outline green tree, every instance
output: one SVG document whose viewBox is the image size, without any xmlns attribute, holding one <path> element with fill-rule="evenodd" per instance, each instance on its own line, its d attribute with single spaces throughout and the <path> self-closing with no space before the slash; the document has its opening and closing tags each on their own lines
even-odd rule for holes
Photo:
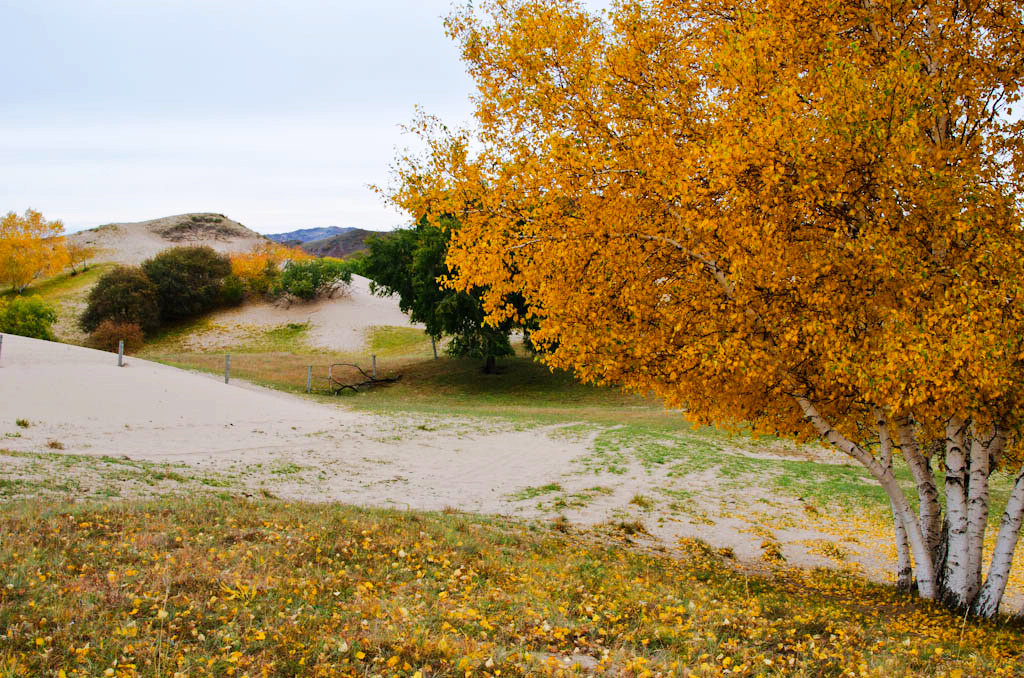
<svg viewBox="0 0 1024 678">
<path fill-rule="evenodd" d="M 145 332 L 149 332 L 159 327 L 160 317 L 157 288 L 144 271 L 138 267 L 119 267 L 102 276 L 90 292 L 86 309 L 78 322 L 83 331 L 92 332 L 104 321 L 109 320 L 119 323 L 135 323 Z"/>
<path fill-rule="evenodd" d="M 206 246 L 173 247 L 160 253 L 142 264 L 142 268 L 156 287 L 161 319 L 170 321 L 197 315 L 210 311 L 221 303 L 221 289 L 224 279 L 232 273 L 230 258 Z"/>
<path fill-rule="evenodd" d="M 378 295 L 398 295 L 400 308 L 415 322 L 424 323 L 428 334 L 437 339 L 447 335 L 453 337 L 447 348 L 450 355 L 479 358 L 485 361 L 484 372 L 495 372 L 497 358 L 513 354 L 508 335 L 516 327 L 510 320 L 493 326 L 484 322 L 486 314 L 481 303 L 481 289 L 458 291 L 443 286 L 439 281 L 452 273 L 445 262 L 451 232 L 455 225 L 454 221 L 447 221 L 444 228 L 435 228 L 422 220 L 413 227 L 397 230 L 385 237 L 367 239 L 368 250 L 361 262 L 362 274 L 371 279 L 371 289 Z"/>
<path fill-rule="evenodd" d="M 15 297 L 9 302 L 5 303 L 0 299 L 0 332 L 51 341 L 55 339 L 52 329 L 52 324 L 56 321 L 57 317 L 55 310 L 37 297 Z"/>
<path fill-rule="evenodd" d="M 322 258 L 303 261 L 289 261 L 286 265 L 279 284 L 280 290 L 306 300 L 311 300 L 320 295 L 326 293 L 331 286 L 339 282 L 347 284 L 351 282 L 351 272 L 346 264 L 340 260 L 329 258 Z"/>
</svg>

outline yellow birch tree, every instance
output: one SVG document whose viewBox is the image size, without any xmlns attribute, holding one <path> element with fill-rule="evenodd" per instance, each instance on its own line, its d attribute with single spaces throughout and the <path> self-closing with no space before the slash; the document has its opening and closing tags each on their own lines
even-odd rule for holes
<svg viewBox="0 0 1024 678">
<path fill-rule="evenodd" d="M 571 1 L 495 0 L 454 13 L 447 24 L 478 87 L 474 131 L 451 131 L 427 117 L 416 123 L 429 148 L 425 156 L 400 159 L 393 200 L 419 220 L 459 219 L 448 258 L 457 289 L 483 288 L 490 322 L 502 322 L 518 314 L 508 300 L 521 295 L 548 365 L 574 370 L 581 379 L 655 393 L 700 423 L 750 422 L 757 430 L 802 438 L 819 436 L 863 465 L 890 496 L 899 555 L 899 582 L 923 595 L 991 617 L 999 607 L 1024 514 L 1024 476 L 1020 452 L 1024 386 L 1021 193 L 1024 125 L 1011 115 L 1024 74 L 1024 18 L 1018 3 L 999 0 L 621 0 L 601 19 Z M 1016 477 L 987 577 L 982 576 L 982 543 L 988 523 L 990 474 L 1004 468 Z M 920 511 L 916 512 L 892 474 L 895 456 L 903 457 L 913 474 Z M 944 471 L 945 502 L 940 502 L 936 471 Z"/>
<path fill-rule="evenodd" d="M 0 222 L 0 283 L 7 284 L 20 293 L 37 278 L 59 272 L 69 264 L 70 259 L 63 234 L 64 226 L 60 220 L 46 221 L 39 212 L 29 209 L 21 216 L 9 211 Z"/>
</svg>

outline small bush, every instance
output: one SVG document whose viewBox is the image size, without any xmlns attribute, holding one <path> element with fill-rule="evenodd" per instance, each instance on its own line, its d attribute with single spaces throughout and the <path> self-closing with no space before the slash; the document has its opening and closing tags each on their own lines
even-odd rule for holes
<svg viewBox="0 0 1024 678">
<path fill-rule="evenodd" d="M 4 303 L 0 300 L 0 333 L 5 333 L 52 341 L 55 337 L 51 328 L 57 317 L 55 310 L 37 297 L 14 297 L 11 301 Z"/>
<path fill-rule="evenodd" d="M 327 258 L 304 261 L 292 261 L 287 264 L 281 277 L 279 292 L 291 294 L 302 299 L 309 300 L 327 292 L 334 283 L 342 282 L 347 284 L 351 283 L 352 273 L 348 266 L 340 260 Z"/>
<path fill-rule="evenodd" d="M 120 267 L 102 276 L 89 294 L 86 310 L 80 318 L 79 325 L 85 332 L 93 332 L 105 321 L 134 324 L 140 327 L 143 332 L 150 332 L 159 326 L 160 315 L 158 301 L 157 288 L 142 269 L 137 267 Z"/>
<path fill-rule="evenodd" d="M 232 273 L 229 258 L 206 246 L 176 247 L 163 251 L 142 264 L 142 268 L 156 287 L 161 318 L 166 321 L 195 316 L 211 310 L 221 304 L 221 289 L 225 278 Z"/>
<path fill-rule="evenodd" d="M 26 419 L 22 418 L 18 418 L 15 423 L 18 427 L 23 428 L 29 428 L 30 422 Z"/>
<path fill-rule="evenodd" d="M 144 342 L 144 334 L 140 326 L 135 323 L 124 323 L 111 320 L 105 320 L 90 335 L 89 342 L 92 347 L 102 350 L 116 352 L 120 340 L 124 340 L 124 349 L 126 353 L 133 353 L 142 347 Z"/>
<path fill-rule="evenodd" d="M 246 292 L 246 286 L 244 280 L 233 274 L 225 277 L 220 290 L 220 306 L 238 306 L 243 302 Z"/>
</svg>

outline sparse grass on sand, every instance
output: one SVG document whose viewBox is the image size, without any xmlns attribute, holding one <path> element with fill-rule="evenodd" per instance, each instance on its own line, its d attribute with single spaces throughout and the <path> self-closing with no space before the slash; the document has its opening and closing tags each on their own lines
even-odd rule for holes
<svg viewBox="0 0 1024 678">
<path fill-rule="evenodd" d="M 769 577 L 746 574 L 721 555 L 693 541 L 682 544 L 682 557 L 640 551 L 561 525 L 529 524 L 458 513 L 417 513 L 204 497 L 102 505 L 53 503 L 37 500 L 6 506 L 0 516 L 0 675 L 52 676 L 284 676 L 484 676 L 559 675 L 561 659 L 613 676 L 860 676 L 1022 676 L 1024 629 L 1019 622 L 974 623 L 886 587 L 834 572 L 776 569 Z"/>
</svg>

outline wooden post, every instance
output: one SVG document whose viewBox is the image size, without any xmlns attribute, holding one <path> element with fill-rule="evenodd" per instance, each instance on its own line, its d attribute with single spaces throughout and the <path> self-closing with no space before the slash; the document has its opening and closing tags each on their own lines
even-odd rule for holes
<svg viewBox="0 0 1024 678">
<path fill-rule="evenodd" d="M 376 355 L 372 355 L 372 367 L 373 379 L 377 380 L 377 372 Z"/>
<path fill-rule="evenodd" d="M 229 384 L 230 364 L 230 354 L 226 354 L 225 358 L 224 384 Z"/>
<path fill-rule="evenodd" d="M 312 366 L 310 364 L 308 367 L 307 373 L 306 392 L 307 394 L 311 392 Z"/>
<path fill-rule="evenodd" d="M 434 336 L 432 335 L 431 334 L 431 339 L 434 359 L 436 360 L 438 356 L 437 355 L 436 341 Z"/>
<path fill-rule="evenodd" d="M 118 366 L 123 368 L 124 364 L 123 362 L 124 350 L 124 339 L 119 340 L 118 353 Z"/>
</svg>

